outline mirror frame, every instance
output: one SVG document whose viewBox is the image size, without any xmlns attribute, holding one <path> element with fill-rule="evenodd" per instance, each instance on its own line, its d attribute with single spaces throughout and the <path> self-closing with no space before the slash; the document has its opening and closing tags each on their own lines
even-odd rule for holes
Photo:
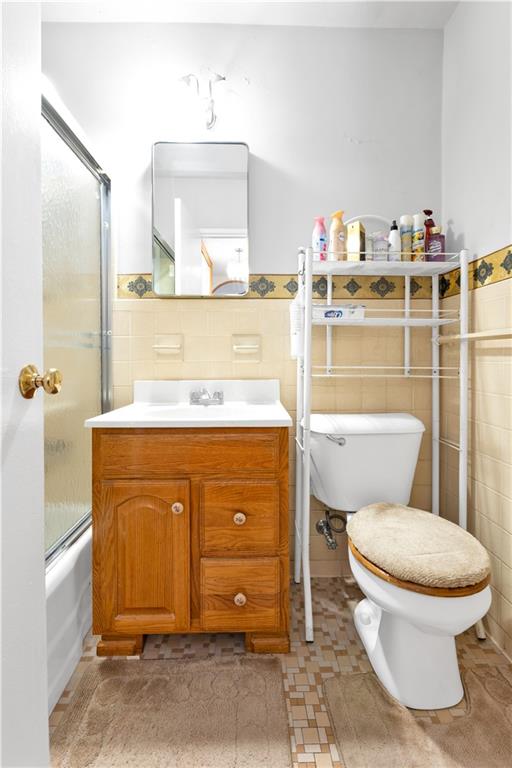
<svg viewBox="0 0 512 768">
<path fill-rule="evenodd" d="M 152 288 L 155 298 L 160 299 L 238 299 L 245 298 L 250 293 L 250 277 L 251 279 L 249 236 L 250 229 L 249 222 L 249 190 L 250 168 L 250 150 L 247 142 L 239 141 L 157 141 L 152 144 L 151 153 L 151 232 Z M 174 145 L 220 145 L 224 146 L 228 145 L 243 146 L 247 148 L 247 202 L 246 211 L 247 231 L 248 253 L 248 276 L 247 291 L 243 294 L 221 295 L 215 295 L 215 292 L 209 295 L 189 294 L 185 295 L 167 294 L 158 294 L 155 289 L 155 283 L 154 279 L 155 271 L 155 264 L 153 256 L 154 219 L 155 203 L 154 167 L 155 163 L 155 150 L 156 146 L 161 144 Z"/>
</svg>

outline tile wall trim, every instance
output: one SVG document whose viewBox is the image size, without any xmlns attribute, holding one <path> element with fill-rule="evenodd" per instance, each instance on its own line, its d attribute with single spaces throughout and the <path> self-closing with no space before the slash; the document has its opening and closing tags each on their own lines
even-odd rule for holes
<svg viewBox="0 0 512 768">
<path fill-rule="evenodd" d="M 384 299 L 404 299 L 404 278 L 395 278 L 359 276 L 338 276 L 333 279 L 333 298 L 357 301 L 377 298 Z M 469 266 L 469 286 L 471 290 L 512 278 L 512 244 L 473 261 Z M 254 274 L 250 276 L 249 291 L 245 296 L 237 296 L 231 298 L 270 299 L 292 299 L 297 293 L 297 276 L 293 274 Z M 117 299 L 151 299 L 158 298 L 152 289 L 152 275 L 148 273 L 117 274 Z M 439 285 L 441 299 L 460 293 L 460 270 L 456 269 L 440 277 Z M 429 278 L 411 278 L 411 292 L 413 298 L 429 299 L 431 295 L 431 282 Z M 327 282 L 325 277 L 320 277 L 313 282 L 314 296 L 318 298 L 326 298 Z"/>
<path fill-rule="evenodd" d="M 473 261 L 468 265 L 469 277 L 469 289 L 473 290 L 508 279 L 512 277 L 512 244 Z M 439 282 L 440 298 L 446 298 L 460 294 L 460 269 L 455 269 L 445 275 L 441 276 Z"/>
<path fill-rule="evenodd" d="M 338 276 L 333 278 L 333 298 L 355 301 L 374 299 L 404 299 L 404 278 L 395 278 L 360 276 Z M 297 294 L 297 275 L 269 274 L 254 274 L 250 276 L 249 291 L 245 296 L 219 297 L 225 299 L 292 299 Z M 159 298 L 152 290 L 152 274 L 118 274 L 117 291 L 117 299 L 142 299 Z M 428 278 L 412 278 L 411 283 L 411 293 L 414 298 L 428 299 L 431 295 L 431 284 Z M 313 293 L 316 298 L 325 298 L 327 294 L 327 279 L 322 276 L 314 280 Z M 208 296 L 194 297 L 201 299 L 209 298 Z"/>
</svg>

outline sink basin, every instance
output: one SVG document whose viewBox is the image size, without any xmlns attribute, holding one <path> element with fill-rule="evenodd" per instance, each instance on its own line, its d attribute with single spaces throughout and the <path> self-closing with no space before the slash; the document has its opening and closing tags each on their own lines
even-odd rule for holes
<svg viewBox="0 0 512 768">
<path fill-rule="evenodd" d="M 132 404 L 89 419 L 84 424 L 88 427 L 142 427 L 149 428 L 224 427 L 267 427 L 292 426 L 291 418 L 279 400 L 279 380 L 240 381 L 234 380 L 224 381 L 140 381 L 134 383 L 134 400 Z M 224 405 L 189 405 L 190 392 L 200 390 L 204 386 L 210 391 L 222 391 L 224 395 Z"/>
</svg>

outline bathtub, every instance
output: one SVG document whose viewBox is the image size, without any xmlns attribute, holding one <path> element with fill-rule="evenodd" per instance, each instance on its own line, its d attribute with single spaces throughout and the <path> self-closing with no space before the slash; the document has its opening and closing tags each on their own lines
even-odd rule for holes
<svg viewBox="0 0 512 768">
<path fill-rule="evenodd" d="M 49 566 L 46 575 L 47 641 L 48 683 L 48 711 L 51 712 L 58 701 L 82 654 L 82 643 L 92 623 L 91 564 L 92 553 L 91 542 L 92 530 L 90 526 L 84 533 Z"/>
</svg>

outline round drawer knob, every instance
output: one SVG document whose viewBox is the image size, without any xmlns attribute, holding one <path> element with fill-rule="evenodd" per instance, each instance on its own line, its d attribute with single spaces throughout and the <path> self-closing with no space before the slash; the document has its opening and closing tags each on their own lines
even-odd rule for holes
<svg viewBox="0 0 512 768">
<path fill-rule="evenodd" d="M 233 517 L 233 522 L 237 525 L 239 526 L 243 525 L 246 521 L 246 515 L 242 512 L 237 512 Z"/>
<path fill-rule="evenodd" d="M 241 607 L 245 605 L 247 601 L 247 600 L 246 596 L 242 593 L 237 593 L 234 598 L 234 602 L 236 606 Z"/>
<path fill-rule="evenodd" d="M 183 504 L 179 502 L 176 502 L 172 504 L 171 508 L 173 513 L 177 515 L 181 514 L 184 510 L 184 508 Z"/>
</svg>

